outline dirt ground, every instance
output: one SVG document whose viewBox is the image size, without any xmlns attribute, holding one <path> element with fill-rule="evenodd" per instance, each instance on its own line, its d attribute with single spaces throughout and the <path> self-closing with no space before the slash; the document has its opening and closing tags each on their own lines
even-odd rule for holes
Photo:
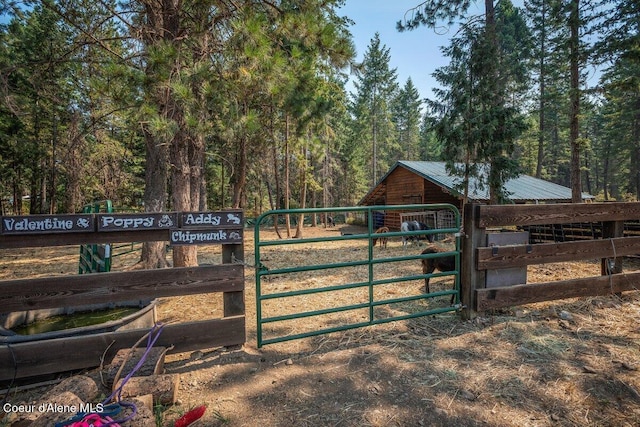
<svg viewBox="0 0 640 427">
<path fill-rule="evenodd" d="M 204 417 L 195 426 L 549 426 L 640 426 L 640 293 L 534 304 L 480 315 L 466 322 L 454 313 L 410 319 L 263 346 L 256 348 L 256 300 L 252 232 L 245 233 L 247 344 L 237 349 L 209 349 L 167 357 L 166 372 L 181 374 L 179 401 L 174 407 L 161 408 L 158 425 L 173 426 L 173 421 L 190 408 L 203 404 L 208 406 Z M 76 274 L 77 249 L 59 248 L 0 252 L 0 279 L 47 274 Z M 262 260 L 272 269 L 300 261 L 319 263 L 355 259 L 367 249 L 347 240 L 322 246 L 283 246 L 263 253 Z M 220 301 L 205 295 L 162 300 L 157 311 L 161 321 L 220 317 Z M 324 271 L 276 276 L 263 283 L 263 293 L 342 283 L 341 272 Z M 600 274 L 598 261 L 578 263 L 550 264 L 528 269 L 528 282 L 539 282 Z M 381 296 L 396 297 L 420 293 L 421 282 L 417 281 L 381 287 Z M 285 306 L 264 306 L 271 313 L 306 311 L 319 301 L 300 299 Z M 269 332 L 296 333 L 320 327 L 312 317 Z M 12 402 L 29 401 L 45 391 L 46 387 L 8 393 Z M 398 237 L 385 252 L 376 247 L 374 256 L 400 256 L 404 253 Z M 200 249 L 200 262 L 219 262 L 220 250 L 216 247 Z M 135 259 L 136 253 L 121 257 L 114 264 L 114 270 L 128 268 Z M 337 230 L 307 229 L 304 236 L 337 235 Z M 449 277 L 433 280 L 432 289 L 447 289 Z M 419 263 L 415 260 L 402 267 L 409 274 L 418 274 Z M 395 315 L 416 306 L 398 305 L 387 310 Z M 626 271 L 639 269 L 637 261 L 625 259 Z M 358 280 L 362 272 L 355 267 L 346 280 Z M 414 303 L 434 307 L 447 302 L 435 300 Z M 353 321 L 362 321 L 362 312 L 346 314 Z M 327 295 L 323 302 L 336 301 L 344 296 Z M 395 273 L 380 270 L 380 276 Z M 265 239 L 275 238 L 266 231 Z"/>
</svg>

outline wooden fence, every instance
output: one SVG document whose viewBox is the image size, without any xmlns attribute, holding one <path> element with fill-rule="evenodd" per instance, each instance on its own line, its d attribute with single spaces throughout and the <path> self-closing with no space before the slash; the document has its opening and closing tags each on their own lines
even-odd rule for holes
<svg viewBox="0 0 640 427">
<path fill-rule="evenodd" d="M 222 318 L 167 324 L 155 345 L 172 347 L 172 353 L 224 346 L 239 345 L 245 343 L 244 266 L 233 263 L 233 259 L 244 259 L 242 212 L 237 211 L 191 213 L 43 215 L 1 217 L 0 249 L 77 245 L 84 244 L 163 241 L 176 245 L 193 244 L 222 244 L 222 265 L 101 273 L 73 276 L 64 276 L 0 281 L 0 313 L 74 306 L 96 303 L 109 303 L 208 293 L 223 293 L 224 309 Z M 29 342 L 0 342 L 0 381 L 99 366 L 102 359 L 109 361 L 119 349 L 133 346 L 148 330 L 143 329 L 110 332 Z"/>
<path fill-rule="evenodd" d="M 592 222 L 590 223 L 549 224 L 541 225 L 536 225 L 521 227 L 525 230 L 529 232 L 531 243 L 566 242 L 564 241 L 585 240 L 598 239 L 602 238 L 602 234 L 603 222 Z M 628 237 L 640 236 L 640 222 L 637 220 L 624 221 L 624 237 Z"/>
<path fill-rule="evenodd" d="M 613 294 L 638 289 L 640 272 L 622 272 L 622 257 L 640 254 L 640 237 L 634 236 L 624 237 L 624 222 L 640 219 L 640 203 L 631 203 L 609 203 L 530 205 L 467 205 L 464 210 L 464 231 L 462 261 L 462 281 L 461 298 L 469 316 L 475 311 L 514 306 L 537 302 L 568 298 Z M 498 287 L 486 287 L 486 274 L 488 270 L 497 270 L 538 264 L 601 259 L 601 276 L 571 279 L 547 283 L 532 283 Z M 545 243 L 487 247 L 486 236 L 489 230 L 555 224 L 570 224 L 574 223 L 601 223 L 601 238 L 557 243 Z"/>
</svg>

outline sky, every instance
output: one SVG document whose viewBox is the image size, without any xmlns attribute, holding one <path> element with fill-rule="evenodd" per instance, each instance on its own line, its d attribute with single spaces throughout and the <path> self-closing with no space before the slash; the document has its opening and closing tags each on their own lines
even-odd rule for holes
<svg viewBox="0 0 640 427">
<path fill-rule="evenodd" d="M 449 46 L 450 38 L 455 35 L 457 27 L 449 28 L 444 25 L 436 30 L 422 26 L 414 30 L 401 33 L 396 30 L 396 23 L 403 18 L 406 13 L 425 0 L 346 0 L 346 4 L 340 9 L 340 15 L 349 17 L 355 24 L 349 27 L 354 39 L 357 52 L 357 61 L 362 61 L 364 55 L 377 30 L 380 35 L 381 45 L 388 47 L 391 59 L 390 68 L 397 68 L 398 81 L 399 87 L 403 87 L 410 76 L 413 84 L 417 88 L 421 98 L 433 98 L 432 88 L 438 85 L 432 75 L 436 69 L 448 64 L 449 59 L 441 54 L 440 46 Z M 474 14 L 481 14 L 484 9 L 484 2 L 478 2 L 479 4 L 471 6 Z M 511 0 L 517 6 L 522 6 L 523 0 Z M 353 86 L 349 83 L 346 90 L 353 92 Z"/>
<path fill-rule="evenodd" d="M 390 68 L 397 68 L 398 84 L 403 88 L 409 76 L 418 90 L 421 98 L 433 98 L 432 89 L 438 83 L 433 79 L 432 74 L 436 69 L 448 64 L 448 58 L 442 56 L 439 46 L 447 46 L 451 37 L 455 34 L 455 29 L 443 27 L 437 31 L 426 27 L 421 27 L 412 31 L 398 32 L 395 24 L 413 7 L 420 4 L 422 0 L 347 0 L 345 5 L 340 9 L 341 15 L 349 17 L 355 24 L 350 27 L 356 48 L 358 62 L 362 61 L 364 55 L 377 30 L 380 35 L 381 44 L 390 50 Z M 353 91 L 353 85 L 347 85 L 347 91 Z"/>
</svg>

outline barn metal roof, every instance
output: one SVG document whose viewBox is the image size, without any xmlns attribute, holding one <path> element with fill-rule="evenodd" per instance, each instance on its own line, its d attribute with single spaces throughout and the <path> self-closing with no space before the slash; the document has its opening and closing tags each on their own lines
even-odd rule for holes
<svg viewBox="0 0 640 427">
<path fill-rule="evenodd" d="M 522 175 L 518 177 L 510 180 L 505 184 L 505 188 L 509 195 L 510 200 L 517 203 L 530 202 L 571 202 L 571 188 L 526 175 Z M 460 177 L 448 173 L 444 162 L 418 161 L 398 161 L 370 192 L 362 199 L 361 204 L 365 203 L 377 190 L 376 190 L 397 167 L 403 167 L 442 187 L 454 195 L 460 195 L 458 187 L 462 180 Z M 480 188 L 478 179 L 472 178 L 469 187 L 469 198 L 474 201 L 485 202 L 489 201 L 489 188 Z M 583 199 L 595 199 L 592 195 L 583 192 Z"/>
</svg>

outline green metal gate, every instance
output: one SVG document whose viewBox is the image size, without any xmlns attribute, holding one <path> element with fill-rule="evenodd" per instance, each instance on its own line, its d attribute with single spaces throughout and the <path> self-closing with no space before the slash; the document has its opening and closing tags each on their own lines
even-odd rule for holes
<svg viewBox="0 0 640 427">
<path fill-rule="evenodd" d="M 447 204 L 414 205 L 275 210 L 265 213 L 255 221 L 255 236 L 257 347 L 265 345 L 394 321 L 457 311 L 460 307 L 460 214 L 455 206 Z M 374 247 L 373 242 L 382 235 L 374 233 L 386 215 L 400 216 L 402 212 L 410 212 L 415 215 L 417 211 L 431 212 L 445 211 L 454 223 L 424 231 L 403 232 L 394 230 L 384 234 L 389 240 L 390 248 Z M 273 235 L 274 223 L 280 224 L 287 215 L 296 225 L 299 221 L 326 228 L 327 233 L 320 237 L 282 239 L 278 236 L 267 237 L 268 231 Z M 421 255 L 422 247 L 400 245 L 400 237 L 418 237 L 422 235 L 451 235 L 453 241 L 445 253 Z M 455 271 L 422 274 L 419 260 L 442 256 L 455 256 Z M 425 294 L 424 278 L 452 276 L 454 283 L 452 287 Z M 358 217 L 363 227 L 346 226 L 347 217 Z M 334 221 L 326 221 L 330 215 L 340 221 L 345 217 L 345 224 L 332 225 Z M 306 327 L 310 318 L 317 320 L 311 328 Z M 447 301 L 437 306 L 436 299 Z M 454 305 L 448 302 L 453 295 Z M 419 286 L 423 291 L 416 291 L 415 286 Z M 403 275 L 396 271 L 407 271 Z M 305 231 L 310 230 L 305 224 Z"/>
<path fill-rule="evenodd" d="M 98 244 L 88 244 L 80 245 L 79 269 L 78 274 L 87 274 L 99 272 L 107 272 L 111 271 L 112 261 L 116 258 L 127 254 L 133 252 L 141 250 L 141 242 L 129 242 L 117 244 L 108 243 Z M 114 208 L 111 200 L 101 200 L 85 205 L 82 212 L 86 214 L 91 213 L 113 213 L 117 211 Z"/>
<path fill-rule="evenodd" d="M 85 244 L 80 246 L 79 267 L 79 274 L 86 274 L 100 272 L 108 272 L 111 270 L 112 252 L 112 244 Z M 113 208 L 111 200 L 104 200 L 88 204 L 83 207 L 83 213 L 109 213 L 113 212 Z"/>
</svg>

